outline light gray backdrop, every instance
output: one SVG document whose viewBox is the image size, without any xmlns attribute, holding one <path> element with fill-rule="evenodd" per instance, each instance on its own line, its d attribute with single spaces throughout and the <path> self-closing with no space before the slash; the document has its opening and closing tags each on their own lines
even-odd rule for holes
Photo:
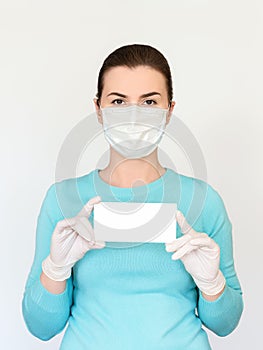
<svg viewBox="0 0 263 350">
<path fill-rule="evenodd" d="M 228 337 L 220 338 L 209 332 L 213 349 L 248 349 L 253 342 L 253 349 L 261 349 L 261 331 L 262 301 L 260 281 L 262 274 L 262 231 L 261 227 L 262 211 L 262 96 L 262 3 L 258 1 L 201 0 L 197 1 L 120 1 L 67 1 L 63 0 L 29 1 L 1 1 L 0 17 L 1 55 L 0 77 L 1 91 L 1 248 L 1 348 L 34 350 L 45 349 L 57 349 L 62 335 L 57 336 L 48 343 L 39 341 L 27 332 L 21 314 L 21 303 L 24 286 L 33 258 L 36 222 L 43 198 L 49 185 L 54 182 L 57 157 L 64 140 L 72 128 L 86 116 L 94 111 L 92 101 L 96 91 L 97 74 L 104 58 L 114 49 L 127 43 L 144 43 L 152 45 L 161 50 L 168 59 L 172 69 L 177 106 L 176 113 L 196 137 L 205 157 L 208 174 L 208 181 L 222 196 L 233 225 L 234 250 L 236 267 L 244 292 L 245 310 L 238 328 Z M 78 175 L 84 174 L 94 169 L 102 152 L 108 148 L 102 136 L 91 147 L 79 162 Z M 192 170 L 186 156 L 172 145 L 169 149 L 179 172 L 192 176 Z"/>
</svg>

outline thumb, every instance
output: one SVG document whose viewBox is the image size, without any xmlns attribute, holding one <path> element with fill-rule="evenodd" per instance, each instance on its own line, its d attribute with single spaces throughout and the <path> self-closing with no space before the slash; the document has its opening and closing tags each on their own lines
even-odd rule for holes
<svg viewBox="0 0 263 350">
<path fill-rule="evenodd" d="M 91 198 L 85 205 L 83 209 L 86 211 L 86 215 L 90 215 L 91 212 L 95 204 L 99 204 L 97 203 L 101 202 L 101 198 L 100 196 L 96 196 L 96 197 Z"/>
<path fill-rule="evenodd" d="M 182 212 L 178 210 L 177 211 L 176 216 L 176 220 L 178 223 L 180 227 L 183 234 L 188 233 L 189 233 L 194 230 L 192 228 L 186 220 Z"/>
<path fill-rule="evenodd" d="M 96 196 L 92 198 L 84 205 L 84 206 L 78 214 L 78 216 L 89 216 L 94 206 L 94 204 L 98 204 L 101 200 L 101 198 L 100 196 Z"/>
</svg>

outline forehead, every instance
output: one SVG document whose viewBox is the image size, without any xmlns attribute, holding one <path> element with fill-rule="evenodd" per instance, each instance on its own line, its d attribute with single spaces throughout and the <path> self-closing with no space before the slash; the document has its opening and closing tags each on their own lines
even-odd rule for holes
<svg viewBox="0 0 263 350">
<path fill-rule="evenodd" d="M 114 67 L 105 73 L 104 78 L 104 83 L 103 92 L 107 94 L 111 91 L 116 91 L 121 93 L 130 94 L 137 92 L 139 94 L 143 94 L 152 91 L 165 92 L 166 88 L 166 83 L 163 74 L 156 70 L 148 66 L 140 66 L 133 68 L 122 66 L 117 66 L 119 67 Z"/>
</svg>

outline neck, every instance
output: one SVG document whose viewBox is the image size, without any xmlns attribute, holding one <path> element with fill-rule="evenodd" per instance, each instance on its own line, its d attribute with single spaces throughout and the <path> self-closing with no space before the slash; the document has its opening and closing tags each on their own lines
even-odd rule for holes
<svg viewBox="0 0 263 350">
<path fill-rule="evenodd" d="M 118 154 L 111 146 L 110 151 L 110 161 L 106 168 L 105 168 L 100 171 L 100 175 L 102 179 L 111 185 L 121 187 L 132 187 L 141 186 L 156 180 L 165 173 L 165 168 L 161 166 L 158 160 L 157 153 L 157 148 L 148 156 L 143 158 L 135 159 L 127 159 Z"/>
</svg>

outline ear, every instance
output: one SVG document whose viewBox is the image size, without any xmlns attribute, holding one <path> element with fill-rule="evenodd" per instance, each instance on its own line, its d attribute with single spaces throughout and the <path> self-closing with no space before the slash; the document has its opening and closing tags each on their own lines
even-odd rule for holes
<svg viewBox="0 0 263 350">
<path fill-rule="evenodd" d="M 95 107 L 98 119 L 98 122 L 102 124 L 103 124 L 101 113 L 101 111 L 98 103 L 98 99 L 96 98 L 93 99 L 93 100 Z"/>
<path fill-rule="evenodd" d="M 166 125 L 168 124 L 172 115 L 172 113 L 176 104 L 175 100 L 174 102 L 173 100 L 170 105 L 168 114 L 166 120 Z"/>
</svg>

